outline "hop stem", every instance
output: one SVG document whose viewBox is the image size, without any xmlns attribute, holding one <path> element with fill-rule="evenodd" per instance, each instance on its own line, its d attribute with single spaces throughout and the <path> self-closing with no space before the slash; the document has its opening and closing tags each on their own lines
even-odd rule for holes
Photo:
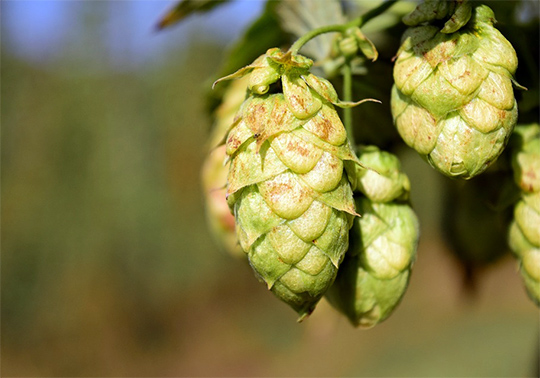
<svg viewBox="0 0 540 378">
<path fill-rule="evenodd" d="M 343 100 L 348 102 L 352 100 L 352 71 L 351 66 L 348 61 L 343 67 Z M 352 108 L 348 107 L 343 109 L 343 121 L 349 140 L 356 146 L 354 137 L 352 117 Z"/>
</svg>

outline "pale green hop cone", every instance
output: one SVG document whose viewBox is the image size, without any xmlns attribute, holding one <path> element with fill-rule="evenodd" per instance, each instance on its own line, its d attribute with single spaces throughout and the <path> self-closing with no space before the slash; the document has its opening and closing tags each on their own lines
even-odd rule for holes
<svg viewBox="0 0 540 378">
<path fill-rule="evenodd" d="M 512 89 L 512 77 L 517 68 L 517 58 L 513 47 L 493 25 L 495 19 L 492 10 L 484 5 L 473 6 L 471 14 L 467 14 L 468 5 L 455 11 L 464 22 L 451 24 L 454 17 L 450 17 L 445 28 L 430 25 L 411 27 L 404 33 L 402 45 L 398 52 L 394 70 L 395 84 L 392 89 L 391 108 L 395 124 L 404 141 L 413 148 L 437 170 L 448 176 L 468 179 L 482 173 L 502 152 L 517 121 L 517 106 Z M 441 8 L 440 13 L 448 11 Z M 409 22 L 415 25 L 415 19 Z"/>
<path fill-rule="evenodd" d="M 353 325 L 368 328 L 372 327 L 386 319 L 400 302 L 407 288 L 412 266 L 415 260 L 419 229 L 417 217 L 409 205 L 405 203 L 376 203 L 361 197 L 356 199 L 357 208 L 363 217 L 356 218 L 351 233 L 351 244 L 348 254 L 341 266 L 335 282 L 326 295 L 331 304 L 347 316 Z"/>
<path fill-rule="evenodd" d="M 512 166 L 514 173 L 514 179 L 519 188 L 525 193 L 534 193 L 540 191 L 540 125 L 535 124 L 529 125 L 520 125 L 516 127 L 512 137 L 512 148 L 513 152 L 512 159 Z"/>
<path fill-rule="evenodd" d="M 205 204 L 206 219 L 213 237 L 217 245 L 223 250 L 235 257 L 246 257 L 238 242 L 236 234 L 234 217 L 231 213 L 226 200 L 226 180 L 228 168 L 225 164 L 225 146 L 223 145 L 214 149 L 210 152 L 205 160 L 202 170 L 202 176 Z"/>
<path fill-rule="evenodd" d="M 513 221 L 509 229 L 509 244 L 519 262 L 519 268 L 527 293 L 532 301 L 538 306 L 540 307 L 540 247 L 531 244 L 515 221 Z"/>
<path fill-rule="evenodd" d="M 219 247 L 235 257 L 246 257 L 238 242 L 236 235 L 234 218 L 229 209 L 226 198 L 226 184 L 229 167 L 226 163 L 226 147 L 224 142 L 235 115 L 246 97 L 247 79 L 241 79 L 230 84 L 225 93 L 222 102 L 215 112 L 213 128 L 209 142 L 210 149 L 204 162 L 202 168 L 201 176 L 205 202 L 206 219 L 213 237 Z"/>
<path fill-rule="evenodd" d="M 518 126 L 512 137 L 513 152 L 512 157 L 512 165 L 514 172 L 514 179 L 521 191 L 521 196 L 514 208 L 514 219 L 509 230 L 509 244 L 519 262 L 520 270 L 528 295 L 536 305 L 540 307 L 540 128 L 538 124 L 524 126 Z"/>
<path fill-rule="evenodd" d="M 274 294 L 298 312 L 301 319 L 310 314 L 335 278 L 338 268 L 348 247 L 348 236 L 355 210 L 351 186 L 343 167 L 358 160 L 350 148 L 346 132 L 332 104 L 342 105 L 330 83 L 309 73 L 312 62 L 301 56 L 282 53 L 279 49 L 272 49 L 252 63 L 226 79 L 248 76 L 251 93 L 242 106 L 227 137 L 227 153 L 231 159 L 227 185 L 228 202 L 235 215 L 238 238 L 255 272 Z"/>
</svg>

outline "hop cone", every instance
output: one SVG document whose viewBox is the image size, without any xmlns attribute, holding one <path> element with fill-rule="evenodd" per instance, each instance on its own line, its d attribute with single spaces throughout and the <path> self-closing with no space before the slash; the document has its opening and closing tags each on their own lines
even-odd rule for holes
<svg viewBox="0 0 540 378">
<path fill-rule="evenodd" d="M 247 80 L 243 79 L 234 82 L 228 87 L 221 104 L 215 112 L 215 120 L 212 133 L 210 137 L 210 150 L 204 162 L 202 169 L 202 183 L 205 199 L 206 218 L 213 236 L 219 247 L 236 257 L 245 255 L 237 240 L 235 229 L 235 220 L 229 209 L 226 199 L 226 184 L 228 167 L 225 163 L 226 159 L 226 147 L 223 143 L 227 133 L 236 113 L 244 100 L 247 88 Z"/>
<path fill-rule="evenodd" d="M 471 13 L 469 4 L 465 4 L 457 10 L 442 30 L 432 25 L 411 27 L 405 32 L 394 68 L 395 84 L 392 89 L 391 108 L 395 124 L 404 141 L 421 155 L 436 169 L 446 175 L 468 179 L 484 171 L 503 151 L 517 119 L 517 107 L 512 88 L 512 77 L 517 67 L 517 57 L 513 48 L 500 32 L 493 27 L 494 15 L 491 9 L 483 5 L 476 6 Z M 424 13 L 441 18 L 447 10 L 443 8 Z M 425 17 L 408 17 L 409 25 L 425 21 Z M 451 2 L 428 2 L 433 6 L 447 8 Z"/>
<path fill-rule="evenodd" d="M 514 217 L 509 232 L 509 244 L 520 263 L 520 272 L 524 281 L 529 296 L 536 305 L 540 307 L 540 174 L 540 127 L 537 123 L 533 125 L 517 127 L 513 137 L 516 145 L 512 162 L 515 182 L 521 190 L 521 197 L 514 209 Z"/>
<path fill-rule="evenodd" d="M 407 178 L 399 169 L 399 162 L 395 156 L 372 147 L 368 147 L 359 156 L 360 161 L 368 167 L 374 169 L 376 165 L 381 171 L 380 177 L 368 175 L 358 176 L 357 183 L 365 197 L 358 193 L 356 197 L 356 205 L 361 217 L 355 219 L 351 234 L 351 245 L 347 255 L 340 268 L 335 282 L 326 295 L 331 304 L 347 316 L 353 325 L 369 328 L 374 326 L 388 317 L 400 301 L 408 285 L 412 265 L 415 259 L 419 234 L 417 217 L 409 205 L 396 199 L 408 200 L 409 183 Z M 370 188 L 370 183 L 384 192 L 393 194 L 386 197 L 389 202 L 377 202 L 377 198 L 369 194 L 375 191 Z"/>
<path fill-rule="evenodd" d="M 227 187 L 228 202 L 235 215 L 238 239 L 255 272 L 274 294 L 298 312 L 301 320 L 313 311 L 316 304 L 334 280 L 339 266 L 348 247 L 348 236 L 355 210 L 351 186 L 343 168 L 357 159 L 350 149 L 346 132 L 332 104 L 351 105 L 340 103 L 330 83 L 309 73 L 312 62 L 301 56 L 282 53 L 279 49 L 272 49 L 251 64 L 225 79 L 248 75 L 250 93 L 237 115 L 226 141 L 230 164 Z"/>
</svg>

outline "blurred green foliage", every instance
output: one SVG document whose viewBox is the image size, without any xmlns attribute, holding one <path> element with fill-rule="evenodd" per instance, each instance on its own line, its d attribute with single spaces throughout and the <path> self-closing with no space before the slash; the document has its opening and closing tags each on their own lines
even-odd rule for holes
<svg viewBox="0 0 540 378">
<path fill-rule="evenodd" d="M 440 213 L 441 179 L 414 154 L 403 154 L 403 165 L 411 180 L 413 201 L 421 218 L 423 234 L 409 292 L 391 319 L 370 331 L 355 330 L 325 303 L 303 324 L 296 324 L 294 313 L 258 284 L 245 264 L 220 253 L 213 244 L 205 224 L 199 174 L 210 124 L 202 94 L 208 89 L 224 53 L 221 43 L 195 38 L 156 64 L 138 71 L 121 71 L 105 65 L 97 71 L 72 64 L 78 52 L 67 51 L 52 65 L 37 65 L 18 59 L 2 46 L 1 76 L 2 156 L 2 265 L 2 376 L 493 376 L 532 376 L 535 372 L 538 325 L 537 311 L 525 295 L 513 260 L 504 260 L 484 276 L 473 305 L 463 301 L 458 275 L 439 235 L 436 219 Z M 86 34 L 97 54 L 102 50 L 97 33 Z M 87 27 L 100 28 L 99 22 Z"/>
</svg>

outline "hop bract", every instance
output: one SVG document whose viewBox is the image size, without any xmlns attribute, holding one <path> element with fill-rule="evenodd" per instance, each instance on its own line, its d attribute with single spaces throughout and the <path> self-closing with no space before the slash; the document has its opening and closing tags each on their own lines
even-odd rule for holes
<svg viewBox="0 0 540 378">
<path fill-rule="evenodd" d="M 521 190 L 521 196 L 514 209 L 514 218 L 510 227 L 509 236 L 509 243 L 520 264 L 520 271 L 530 298 L 540 307 L 540 173 L 540 127 L 537 123 L 532 125 L 517 127 L 513 136 L 514 148 L 512 162 L 515 182 Z"/>
<path fill-rule="evenodd" d="M 374 202 L 389 202 L 400 199 L 407 200 L 409 196 L 410 188 L 410 183 L 406 174 L 401 171 L 401 164 L 396 155 L 381 150 L 375 146 L 361 146 L 358 150 L 358 157 L 363 166 L 357 166 L 355 181 L 355 189 L 363 194 L 369 199 Z"/>
<path fill-rule="evenodd" d="M 230 166 L 227 182 L 228 202 L 235 216 L 238 239 L 256 273 L 274 294 L 287 303 L 299 313 L 301 319 L 309 314 L 334 280 L 339 266 L 348 247 L 348 236 L 355 210 L 351 187 L 344 167 L 358 160 L 350 149 L 345 129 L 332 104 L 341 105 L 330 82 L 309 73 L 312 61 L 304 57 L 271 49 L 254 63 L 225 78 L 248 76 L 250 94 L 239 111 L 228 135 L 226 143 Z"/>
<path fill-rule="evenodd" d="M 517 119 L 517 107 L 512 88 L 512 77 L 517 67 L 517 58 L 513 47 L 493 25 L 494 15 L 490 8 L 481 4 L 462 17 L 468 21 L 462 28 L 459 22 L 446 30 L 430 25 L 409 28 L 404 35 L 402 46 L 398 52 L 394 70 L 395 85 L 392 90 L 391 110 L 397 129 L 406 143 L 420 154 L 435 168 L 446 175 L 468 179 L 484 171 L 503 151 Z M 460 30 L 449 33 L 456 28 Z"/>
</svg>

